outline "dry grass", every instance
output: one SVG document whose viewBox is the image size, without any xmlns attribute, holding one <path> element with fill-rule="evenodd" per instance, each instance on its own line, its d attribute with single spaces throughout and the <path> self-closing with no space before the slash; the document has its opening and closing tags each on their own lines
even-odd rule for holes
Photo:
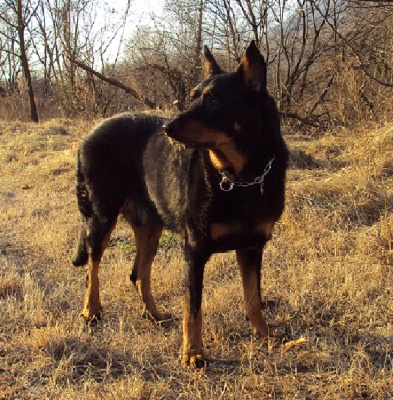
<svg viewBox="0 0 393 400">
<path fill-rule="evenodd" d="M 263 292 L 269 322 L 284 329 L 294 340 L 303 337 L 308 341 L 299 346 L 267 349 L 253 337 L 243 313 L 239 274 L 232 254 L 217 255 L 208 263 L 204 293 L 204 341 L 211 361 L 205 373 L 181 370 L 179 359 L 181 337 L 179 320 L 168 327 L 159 327 L 139 318 L 142 307 L 128 279 L 134 254 L 127 227 L 121 221 L 103 261 L 101 272 L 102 296 L 105 309 L 104 324 L 93 332 L 89 331 L 79 319 L 84 293 L 84 270 L 70 267 L 70 255 L 75 244 L 78 220 L 74 189 L 74 160 L 79 141 L 93 124 L 79 121 L 55 120 L 36 125 L 23 123 L 0 123 L 1 206 L 0 245 L 0 398 L 9 399 L 266 399 L 391 399 L 393 395 L 393 288 L 393 125 L 327 133 L 320 137 L 287 136 L 293 155 L 288 178 L 287 209 L 264 256 Z M 161 309 L 182 316 L 182 268 L 178 242 L 167 233 L 157 256 L 154 272 L 154 289 Z"/>
</svg>

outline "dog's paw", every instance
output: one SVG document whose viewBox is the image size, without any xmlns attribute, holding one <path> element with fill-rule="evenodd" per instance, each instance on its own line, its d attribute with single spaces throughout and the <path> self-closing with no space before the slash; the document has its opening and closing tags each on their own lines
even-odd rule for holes
<svg viewBox="0 0 393 400">
<path fill-rule="evenodd" d="M 286 337 L 285 333 L 277 329 L 268 328 L 268 338 L 272 338 L 281 341 L 286 339 Z"/>
<path fill-rule="evenodd" d="M 282 331 L 268 327 L 267 330 L 262 331 L 262 332 L 255 328 L 252 331 L 255 337 L 259 338 L 263 341 L 267 341 L 266 342 L 270 339 L 283 340 L 287 337 L 286 336 Z"/>
<path fill-rule="evenodd" d="M 102 308 L 101 308 L 96 312 L 91 312 L 89 309 L 85 309 L 81 312 L 80 317 L 85 321 L 86 325 L 90 327 L 94 327 L 97 326 L 102 319 L 103 313 Z"/>
<path fill-rule="evenodd" d="M 275 349 L 279 347 L 283 344 L 287 342 L 288 340 L 287 336 L 281 331 L 276 329 L 268 328 L 268 334 L 263 336 L 262 336 L 255 332 L 255 336 L 260 340 L 262 344 L 267 346 L 270 349 Z"/>
<path fill-rule="evenodd" d="M 190 367 L 188 368 L 192 369 L 206 369 L 207 363 L 202 354 L 193 354 L 191 355 L 187 354 L 183 354 L 182 357 L 181 366 L 184 368 Z"/>
<path fill-rule="evenodd" d="M 172 314 L 168 313 L 162 313 L 156 310 L 155 311 L 151 311 L 145 308 L 141 316 L 142 319 L 146 319 L 154 323 L 163 323 L 175 320 L 176 319 Z"/>
</svg>

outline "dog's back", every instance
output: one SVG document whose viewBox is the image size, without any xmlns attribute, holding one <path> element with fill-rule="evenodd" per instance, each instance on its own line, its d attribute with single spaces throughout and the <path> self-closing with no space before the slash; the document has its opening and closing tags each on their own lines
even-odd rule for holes
<svg viewBox="0 0 393 400">
<path fill-rule="evenodd" d="M 76 187 L 78 206 L 83 219 L 76 252 L 73 261 L 73 265 L 80 266 L 86 264 L 88 258 L 86 245 L 87 235 L 86 221 L 93 216 L 105 225 L 114 221 L 123 207 L 126 203 L 135 205 L 133 213 L 128 212 L 127 217 L 132 218 L 134 223 L 141 224 L 156 220 L 157 216 L 154 207 L 149 201 L 143 176 L 143 152 L 150 138 L 160 130 L 165 119 L 156 115 L 124 113 L 108 119 L 99 125 L 85 138 L 78 151 L 77 172 L 77 183 Z"/>
<path fill-rule="evenodd" d="M 151 136 L 159 130 L 165 120 L 161 117 L 145 114 L 139 114 L 123 113 L 115 116 L 105 121 L 92 131 L 85 139 L 80 148 L 78 156 L 78 171 L 89 184 L 94 195 L 105 204 L 114 201 L 124 201 L 124 196 L 138 193 L 144 183 L 139 181 L 142 175 L 142 160 L 143 152 Z M 106 201 L 106 195 L 111 197 Z"/>
</svg>

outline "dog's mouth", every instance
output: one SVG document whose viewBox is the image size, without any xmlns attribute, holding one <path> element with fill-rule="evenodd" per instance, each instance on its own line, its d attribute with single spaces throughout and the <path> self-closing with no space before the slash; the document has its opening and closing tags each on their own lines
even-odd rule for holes
<svg viewBox="0 0 393 400">
<path fill-rule="evenodd" d="M 180 139 L 182 140 L 172 138 L 172 137 L 167 136 L 169 140 L 172 145 L 179 146 L 188 149 L 212 149 L 216 146 L 214 142 L 198 142 L 187 140 Z"/>
</svg>

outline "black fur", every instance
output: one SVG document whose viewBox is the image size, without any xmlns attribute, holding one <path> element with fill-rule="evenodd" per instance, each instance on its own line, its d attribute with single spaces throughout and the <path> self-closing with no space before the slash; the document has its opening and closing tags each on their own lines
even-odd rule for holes
<svg viewBox="0 0 393 400">
<path fill-rule="evenodd" d="M 193 329 L 200 312 L 204 266 L 212 253 L 236 249 L 247 289 L 249 277 L 256 271 L 258 293 L 262 250 L 271 233 L 270 228 L 281 216 L 284 206 L 285 176 L 288 154 L 280 132 L 279 119 L 274 100 L 266 91 L 266 66 L 260 53 L 252 42 L 237 72 L 223 73 L 207 49 L 206 79 L 191 92 L 194 101 L 190 109 L 171 121 L 155 116 L 145 115 L 121 114 L 105 121 L 90 133 L 81 145 L 78 155 L 77 190 L 78 204 L 83 220 L 74 265 L 84 265 L 89 259 L 99 260 L 103 250 L 103 240 L 122 211 L 133 227 L 162 226 L 179 233 L 184 241 L 186 292 L 184 335 L 191 337 L 187 330 Z M 250 183 L 263 174 L 270 161 L 271 169 L 264 178 L 262 195 L 260 183 L 245 187 L 235 186 L 229 191 L 220 190 L 221 166 L 227 176 L 235 182 Z M 188 364 L 194 362 L 199 366 L 200 349 L 183 349 L 183 363 Z M 193 338 L 185 338 L 184 347 L 200 347 Z M 134 267 L 132 281 L 136 283 L 139 271 Z M 190 148 L 183 148 L 174 142 L 185 144 Z"/>
<path fill-rule="evenodd" d="M 131 200 L 134 204 L 133 213 L 126 216 L 131 218 L 131 222 L 138 225 L 161 221 L 157 214 L 156 209 L 148 197 L 143 168 L 143 153 L 151 137 L 161 131 L 161 127 L 165 120 L 159 117 L 140 114 L 123 113 L 106 120 L 89 134 L 80 147 L 78 154 L 77 184 L 76 189 L 79 209 L 84 221 L 82 225 L 76 253 L 73 260 L 75 266 L 85 265 L 87 261 L 87 255 L 86 240 L 91 247 L 94 261 L 99 257 L 101 241 L 111 225 L 116 221 L 119 214 L 126 202 Z M 86 230 L 90 231 L 90 235 L 86 236 Z"/>
</svg>

